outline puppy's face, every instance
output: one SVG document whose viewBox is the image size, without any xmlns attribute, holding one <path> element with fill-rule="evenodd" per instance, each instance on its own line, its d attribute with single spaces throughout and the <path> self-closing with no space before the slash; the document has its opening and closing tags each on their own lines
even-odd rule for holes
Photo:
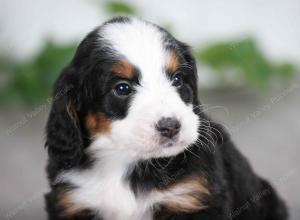
<svg viewBox="0 0 300 220">
<path fill-rule="evenodd" d="M 87 135 L 91 139 L 90 149 L 97 150 L 119 151 L 120 154 L 129 155 L 136 158 L 143 159 L 175 155 L 182 151 L 190 145 L 196 142 L 198 135 L 199 119 L 194 110 L 197 104 L 196 71 L 195 64 L 186 46 L 176 40 L 168 33 L 162 29 L 150 23 L 135 19 L 118 19 L 105 24 L 86 38 L 79 48 L 73 62 L 82 71 L 80 92 L 85 93 L 81 110 L 83 117 L 83 126 Z"/>
</svg>

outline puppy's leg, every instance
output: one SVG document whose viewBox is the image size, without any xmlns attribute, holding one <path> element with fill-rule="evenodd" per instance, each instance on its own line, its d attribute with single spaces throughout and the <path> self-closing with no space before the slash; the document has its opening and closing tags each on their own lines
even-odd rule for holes
<svg viewBox="0 0 300 220">
<path fill-rule="evenodd" d="M 48 220 L 103 220 L 99 217 L 96 217 L 91 211 L 87 211 L 87 210 L 77 214 L 67 214 L 65 208 L 60 205 L 57 198 L 57 193 L 53 192 L 51 192 L 45 195 L 46 205 L 46 210 L 48 214 Z"/>
<path fill-rule="evenodd" d="M 51 192 L 45 195 L 46 204 L 46 208 L 48 215 L 48 220 L 69 220 L 69 218 L 65 217 L 64 218 L 62 214 L 62 210 L 59 206 L 55 198 L 55 195 Z"/>
</svg>

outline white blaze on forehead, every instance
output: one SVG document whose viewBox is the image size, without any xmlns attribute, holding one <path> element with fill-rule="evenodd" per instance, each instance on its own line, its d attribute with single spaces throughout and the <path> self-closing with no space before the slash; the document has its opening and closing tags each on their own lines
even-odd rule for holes
<svg viewBox="0 0 300 220">
<path fill-rule="evenodd" d="M 165 65 L 166 61 L 166 51 L 163 45 L 163 32 L 159 31 L 157 27 L 150 23 L 137 19 L 132 18 L 129 22 L 125 23 L 116 23 L 108 24 L 104 26 L 101 32 L 102 37 L 109 42 L 112 46 L 115 51 L 121 55 L 125 57 L 133 64 L 139 68 L 142 74 L 142 80 L 147 82 L 152 81 L 154 78 L 161 77 L 163 69 Z M 150 76 L 152 80 L 149 78 Z"/>
</svg>

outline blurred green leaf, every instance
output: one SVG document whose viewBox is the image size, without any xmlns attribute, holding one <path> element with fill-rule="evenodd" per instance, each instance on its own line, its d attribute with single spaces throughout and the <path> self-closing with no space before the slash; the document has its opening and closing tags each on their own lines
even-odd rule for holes
<svg viewBox="0 0 300 220">
<path fill-rule="evenodd" d="M 132 6 L 128 3 L 123 2 L 119 1 L 108 1 L 105 6 L 106 6 L 106 9 L 110 14 L 115 15 L 123 14 L 128 15 L 136 15 L 136 12 L 133 6 Z"/>
<path fill-rule="evenodd" d="M 42 101 L 50 96 L 51 90 L 53 83 L 64 66 L 68 64 L 73 55 L 75 51 L 76 46 L 75 44 L 65 45 L 54 45 L 51 41 L 47 41 L 44 48 L 40 52 L 37 56 L 30 61 L 22 64 L 16 64 L 11 66 L 9 71 L 10 77 L 8 84 L 6 85 L 4 89 L 0 91 L 0 102 L 18 102 L 23 103 L 30 104 Z"/>
<path fill-rule="evenodd" d="M 196 50 L 196 58 L 201 62 L 209 66 L 219 74 L 224 74 L 228 71 L 225 70 L 233 70 L 238 72 L 238 76 L 244 80 L 244 81 L 257 86 L 263 88 L 267 87 L 272 77 L 276 75 L 291 75 L 295 71 L 295 67 L 291 64 L 285 63 L 287 64 L 278 65 L 274 64 L 265 57 L 263 53 L 259 49 L 254 39 L 250 38 L 238 40 L 232 41 L 228 41 L 213 43 L 203 48 Z"/>
<path fill-rule="evenodd" d="M 289 63 L 285 62 L 287 63 L 281 63 L 275 66 L 274 67 L 274 72 L 285 77 L 291 77 L 296 71 L 295 66 L 293 64 Z"/>
</svg>

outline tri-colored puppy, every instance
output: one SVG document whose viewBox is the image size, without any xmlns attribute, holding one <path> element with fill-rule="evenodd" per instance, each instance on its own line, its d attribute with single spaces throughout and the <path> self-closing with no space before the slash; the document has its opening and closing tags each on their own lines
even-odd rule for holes
<svg viewBox="0 0 300 220">
<path fill-rule="evenodd" d="M 254 220 L 283 220 L 287 218 L 285 207 L 272 188 L 266 181 L 254 174 L 246 159 L 239 153 L 222 127 L 212 121 L 202 112 L 197 93 L 197 73 L 195 61 L 187 45 L 177 40 L 161 27 L 139 19 L 119 17 L 105 23 L 93 31 L 83 40 L 70 64 L 64 69 L 55 84 L 53 103 L 47 126 L 47 146 L 49 154 L 49 160 L 47 169 L 51 190 L 46 196 L 49 220 L 66 220 L 81 219 L 105 220 L 204 219 L 218 220 L 225 219 Z M 251 197 L 266 191 L 259 199 L 244 207 Z"/>
</svg>

